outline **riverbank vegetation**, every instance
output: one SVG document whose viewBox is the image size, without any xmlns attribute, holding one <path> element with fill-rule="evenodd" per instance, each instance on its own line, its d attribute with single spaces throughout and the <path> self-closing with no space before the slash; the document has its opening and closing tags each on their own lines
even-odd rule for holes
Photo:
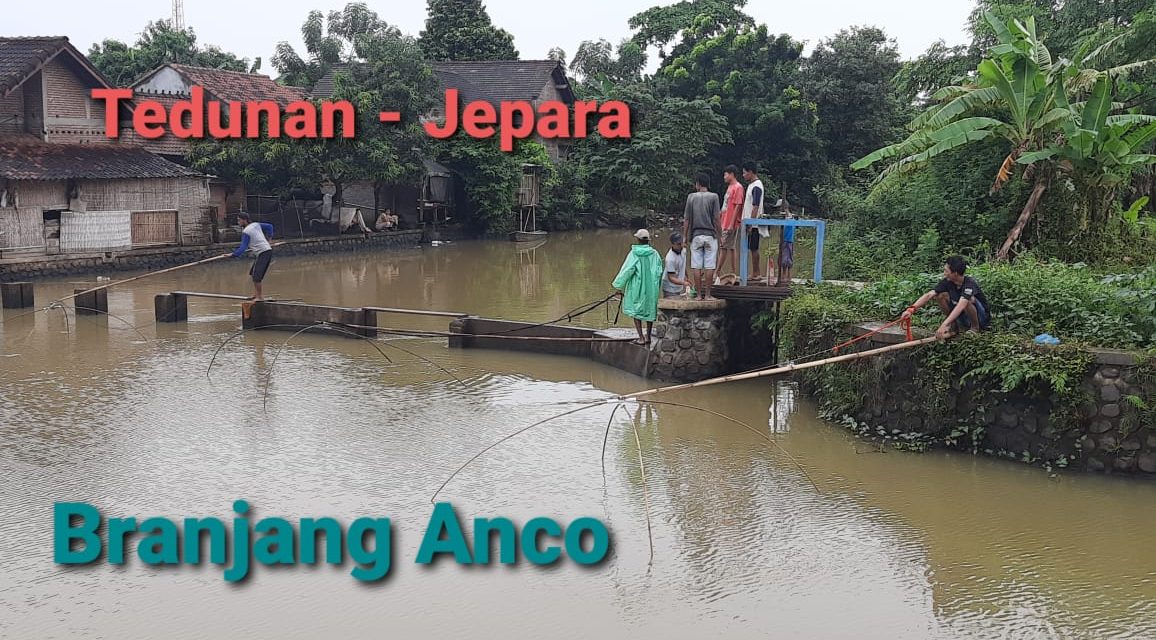
<svg viewBox="0 0 1156 640">
<path fill-rule="evenodd" d="M 340 81 L 333 97 L 349 99 L 370 116 L 385 108 L 402 111 L 404 126 L 383 127 L 367 122 L 357 140 L 291 144 L 271 142 L 204 143 L 192 151 L 192 165 L 269 193 L 285 193 L 329 179 L 338 187 L 355 179 L 398 184 L 416 179 L 422 156 L 437 159 L 463 177 L 466 201 L 461 215 L 478 231 L 500 232 L 512 224 L 519 164 L 532 160 L 549 167 L 541 218 L 550 228 L 569 228 L 592 219 L 579 213 L 596 212 L 610 223 L 627 224 L 679 210 L 697 170 L 719 177 L 726 164 L 757 160 L 770 195 L 832 221 L 828 276 L 861 279 L 932 269 L 948 253 L 962 253 L 977 261 L 1012 257 L 1028 248 L 1043 258 L 1121 267 L 1151 262 L 1156 254 L 1156 179 L 1152 171 L 1156 99 L 1156 8 L 1145 0 L 1015 0 L 978 0 L 968 27 L 972 41 L 952 48 L 939 41 L 915 59 L 901 60 L 896 43 L 878 26 L 851 27 L 819 42 L 810 51 L 790 34 L 777 34 L 745 12 L 746 0 L 687 0 L 642 11 L 628 20 L 632 35 L 618 44 L 594 37 L 573 51 L 518 52 L 509 33 L 492 22 L 481 1 L 428 0 L 426 27 L 417 37 L 403 33 L 361 2 L 330 12 L 310 11 L 302 27 L 304 52 L 282 43 L 271 60 L 281 83 L 309 88 L 338 64 L 364 63 Z M 419 134 L 417 119 L 436 103 L 431 62 L 512 59 L 520 57 L 555 59 L 564 65 L 578 100 L 623 100 L 632 107 L 631 140 L 608 140 L 595 135 L 573 142 L 564 161 L 552 162 L 530 141 L 519 142 L 513 154 L 462 135 L 440 142 Z M 108 40 L 91 50 L 95 66 L 123 83 L 166 61 L 242 70 L 261 66 L 198 43 L 192 33 L 153 23 L 134 46 Z"/>
</svg>

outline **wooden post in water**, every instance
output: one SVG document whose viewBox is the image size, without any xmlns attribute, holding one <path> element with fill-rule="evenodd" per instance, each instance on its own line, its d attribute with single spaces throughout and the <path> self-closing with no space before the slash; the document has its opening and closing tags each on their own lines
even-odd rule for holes
<svg viewBox="0 0 1156 640">
<path fill-rule="evenodd" d="M 75 312 L 79 315 L 96 315 L 108 313 L 108 305 L 107 288 L 100 288 L 98 289 L 75 289 L 74 297 Z"/>
<path fill-rule="evenodd" d="M 32 282 L 11 282 L 9 283 L 0 283 L 0 296 L 2 296 L 2 308 L 9 309 L 26 308 L 34 306 L 34 290 Z"/>
<path fill-rule="evenodd" d="M 188 318 L 188 300 L 187 296 L 177 293 L 157 294 L 154 299 L 155 319 L 157 323 L 166 323 L 185 322 Z"/>
</svg>

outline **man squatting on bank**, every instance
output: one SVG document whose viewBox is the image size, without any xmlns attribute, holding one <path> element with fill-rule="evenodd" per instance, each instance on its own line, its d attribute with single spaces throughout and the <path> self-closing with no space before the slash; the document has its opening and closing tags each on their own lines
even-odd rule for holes
<svg viewBox="0 0 1156 640">
<path fill-rule="evenodd" d="M 948 337 L 956 332 L 965 330 L 978 331 L 989 327 L 991 320 L 988 302 L 977 281 L 971 276 L 964 275 L 968 264 L 961 256 L 950 256 L 945 262 L 944 277 L 933 289 L 925 293 L 901 314 L 904 319 L 908 318 L 931 299 L 935 299 L 946 317 L 936 331 L 936 336 L 941 339 Z"/>
<path fill-rule="evenodd" d="M 248 251 L 255 254 L 256 258 L 249 272 L 252 279 L 254 290 L 253 300 L 258 301 L 263 300 L 262 289 L 262 283 L 269 267 L 273 256 L 272 248 L 268 240 L 274 234 L 274 228 L 271 224 L 253 222 L 247 212 L 241 212 L 237 214 L 238 223 L 243 225 L 241 245 L 230 255 L 235 258 L 242 256 Z"/>
</svg>

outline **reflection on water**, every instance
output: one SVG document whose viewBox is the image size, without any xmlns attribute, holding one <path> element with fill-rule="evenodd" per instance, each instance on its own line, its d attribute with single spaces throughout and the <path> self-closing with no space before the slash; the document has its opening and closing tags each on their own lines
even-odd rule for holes
<svg viewBox="0 0 1156 640">
<path fill-rule="evenodd" d="M 177 289 L 245 293 L 245 263 L 234 262 L 156 277 L 109 291 L 110 311 L 139 327 L 145 338 L 114 318 L 4 312 L 0 329 L 0 558 L 0 637 L 380 637 L 513 636 L 679 638 L 1121 638 L 1156 637 L 1156 554 L 1152 554 L 1156 486 L 1080 475 L 1051 478 L 1037 469 L 949 453 L 881 453 L 815 417 L 814 405 L 788 382 L 751 381 L 684 391 L 661 399 L 701 407 L 763 430 L 805 467 L 817 490 L 782 451 L 740 426 L 708 413 L 667 405 L 629 405 L 614 416 L 607 447 L 605 481 L 600 456 L 611 404 L 560 417 L 498 446 L 462 471 L 441 493 L 465 517 L 598 517 L 613 530 L 613 558 L 599 567 L 417 567 L 413 560 L 439 484 L 472 455 L 508 433 L 590 401 L 645 388 L 646 381 L 587 361 L 526 353 L 448 350 L 442 340 L 402 339 L 397 343 L 460 376 L 462 385 L 421 360 L 389 348 L 390 364 L 366 342 L 311 334 L 249 333 L 222 346 L 210 376 L 205 371 L 213 354 L 238 325 L 238 308 L 228 301 L 193 299 L 187 325 L 153 325 L 152 296 Z M 268 295 L 350 306 L 420 307 L 542 322 L 605 295 L 631 241 L 625 231 L 558 235 L 530 250 L 504 241 L 447 244 L 422 250 L 277 259 L 268 281 Z M 61 570 L 51 563 L 51 503 L 89 500 L 110 516 L 229 516 L 232 499 L 244 497 L 254 505 L 255 516 L 393 517 L 397 549 L 391 579 L 374 586 L 358 585 L 344 567 L 261 568 L 244 587 L 226 586 L 216 566 L 163 569 L 130 564 Z M 445 319 L 382 315 L 383 325 L 444 331 Z M 40 301 L 64 295 L 78 285 L 63 281 L 38 284 Z M 602 327 L 613 317 L 600 308 L 579 322 Z M 647 509 L 653 526 L 654 564 L 648 568 Z"/>
</svg>

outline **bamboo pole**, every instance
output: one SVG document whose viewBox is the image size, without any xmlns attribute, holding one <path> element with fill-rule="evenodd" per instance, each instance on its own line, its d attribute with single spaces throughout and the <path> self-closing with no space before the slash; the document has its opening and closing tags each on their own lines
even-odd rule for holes
<svg viewBox="0 0 1156 640">
<path fill-rule="evenodd" d="M 57 304 L 86 294 L 149 277 L 155 276 L 209 263 L 226 258 L 231 257 L 232 253 L 227 253 L 215 256 L 190 263 L 176 266 L 109 283 L 91 288 L 86 290 L 63 297 L 53 302 L 52 304 Z M 270 244 L 271 248 L 284 244 L 284 242 Z"/>
<path fill-rule="evenodd" d="M 635 399 L 664 392 L 694 388 L 730 382 L 777 375 L 834 363 L 846 362 L 890 352 L 897 351 L 935 342 L 937 338 L 933 336 L 917 340 L 910 341 L 879 348 L 797 364 L 790 364 L 766 370 L 737 374 L 714 378 L 697 382 L 651 389 L 626 395 L 618 396 L 617 400 Z"/>
</svg>

